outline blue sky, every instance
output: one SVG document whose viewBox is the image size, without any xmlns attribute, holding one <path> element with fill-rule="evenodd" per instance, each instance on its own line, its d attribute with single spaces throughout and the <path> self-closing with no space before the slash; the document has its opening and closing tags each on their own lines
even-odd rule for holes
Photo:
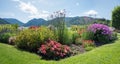
<svg viewBox="0 0 120 64">
<path fill-rule="evenodd" d="M 29 20 L 33 18 L 42 18 L 47 19 L 47 17 L 55 11 L 62 10 L 62 9 L 66 9 L 67 15 L 68 16 L 72 17 L 77 16 L 87 16 L 91 14 L 92 15 L 96 15 L 96 17 L 102 18 L 111 19 L 111 13 L 115 6 L 120 5 L 120 0 L 0 0 L 0 17 L 3 18 L 15 18 L 25 23 Z"/>
</svg>

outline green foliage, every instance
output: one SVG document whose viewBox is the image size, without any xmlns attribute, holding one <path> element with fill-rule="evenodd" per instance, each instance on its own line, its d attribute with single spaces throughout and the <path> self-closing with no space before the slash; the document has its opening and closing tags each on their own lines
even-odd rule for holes
<svg viewBox="0 0 120 64">
<path fill-rule="evenodd" d="M 117 39 L 118 39 L 117 34 L 117 32 L 113 32 L 111 36 L 111 40 L 113 41 Z"/>
<path fill-rule="evenodd" d="M 110 42 L 110 38 L 109 40 L 108 36 L 101 34 L 96 34 L 94 38 L 94 40 L 95 40 L 101 43 L 109 43 Z"/>
<path fill-rule="evenodd" d="M 5 24 L 7 25 L 0 25 L 0 34 L 6 33 L 7 32 L 11 32 L 12 33 L 17 31 L 17 27 L 13 25 Z"/>
<path fill-rule="evenodd" d="M 75 31 L 72 35 L 73 43 L 77 44 L 81 44 L 81 35 L 76 32 Z"/>
<path fill-rule="evenodd" d="M 72 25 L 71 28 L 72 31 L 75 31 L 79 29 L 80 28 L 76 25 Z"/>
<path fill-rule="evenodd" d="M 93 32 L 87 31 L 83 33 L 82 32 L 81 38 L 84 40 L 91 40 L 89 39 L 93 40 L 94 38 L 95 37 Z"/>
<path fill-rule="evenodd" d="M 72 35 L 71 31 L 66 28 L 65 29 L 63 35 L 63 44 L 67 44 L 68 45 L 72 43 Z"/>
<path fill-rule="evenodd" d="M 0 41 L 6 43 L 8 43 L 9 38 L 16 35 L 17 29 L 18 28 L 13 25 L 5 24 L 7 25 L 0 25 Z"/>
<path fill-rule="evenodd" d="M 50 23 L 53 24 L 53 26 L 57 29 L 54 30 L 54 34 L 56 34 L 58 38 L 58 42 L 62 43 L 63 44 L 69 44 L 73 42 L 71 42 L 72 38 L 68 36 L 70 35 L 69 32 L 68 28 L 66 26 L 65 22 L 64 17 L 58 17 L 58 19 L 57 17 L 55 21 L 57 22 L 54 23 Z"/>
<path fill-rule="evenodd" d="M 75 44 L 80 44 L 81 46 L 82 43 L 82 39 L 81 38 L 77 38 L 76 37 Z"/>
<path fill-rule="evenodd" d="M 112 26 L 119 30 L 120 30 L 120 6 L 117 6 L 117 8 L 116 6 L 112 12 Z"/>
<path fill-rule="evenodd" d="M 5 34 L 0 34 L 0 42 L 7 43 L 8 43 L 10 37 L 15 36 L 15 34 L 13 33 L 3 33 Z"/>
<path fill-rule="evenodd" d="M 120 56 L 119 58 L 120 54 L 120 34 L 118 34 L 119 39 L 117 40 L 113 43 L 104 45 L 105 46 L 101 46 L 92 50 L 92 51 L 82 54 L 76 55 L 77 56 L 72 56 L 72 57 L 57 61 L 49 60 L 43 60 L 37 55 L 33 53 L 30 53 L 25 51 L 21 51 L 17 49 L 13 46 L 0 43 L 0 62 L 1 60 L 0 64 L 41 64 L 39 63 L 48 64 L 77 64 L 75 63 L 80 64 L 119 64 L 120 62 Z"/>
<path fill-rule="evenodd" d="M 42 43 L 43 43 L 50 38 L 51 39 L 56 40 L 56 38 L 51 30 L 50 30 L 45 27 L 40 27 L 40 28 L 33 30 L 35 29 L 27 29 L 22 31 L 17 35 L 16 39 L 16 43 L 17 47 L 18 47 L 25 50 L 32 51 L 36 52 L 37 51 L 37 47 L 38 49 Z"/>
<path fill-rule="evenodd" d="M 84 48 L 86 49 L 84 50 L 89 51 L 95 48 L 96 47 L 90 46 Z"/>
</svg>

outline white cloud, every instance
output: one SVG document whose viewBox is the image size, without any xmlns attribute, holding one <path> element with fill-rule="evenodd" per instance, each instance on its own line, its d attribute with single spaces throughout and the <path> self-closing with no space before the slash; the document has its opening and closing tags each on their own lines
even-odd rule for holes
<svg viewBox="0 0 120 64">
<path fill-rule="evenodd" d="M 30 3 L 32 2 L 28 2 L 28 3 L 18 0 L 14 0 L 12 1 L 19 2 L 19 6 L 18 4 L 19 9 L 25 13 L 31 14 L 27 17 L 30 18 L 42 18 L 46 19 L 49 14 L 49 12 L 44 10 L 38 10 L 36 6 L 35 8 L 35 6 Z"/>
<path fill-rule="evenodd" d="M 48 14 L 50 12 L 43 10 L 42 13 Z"/>
<path fill-rule="evenodd" d="M 20 3 L 19 6 L 20 10 L 21 10 L 26 13 L 35 14 L 39 13 L 38 12 L 37 8 L 29 2 L 27 3 L 20 1 L 18 2 Z"/>
<path fill-rule="evenodd" d="M 83 14 L 90 15 L 97 15 L 98 13 L 98 12 L 94 10 L 90 10 L 86 12 Z"/>
</svg>

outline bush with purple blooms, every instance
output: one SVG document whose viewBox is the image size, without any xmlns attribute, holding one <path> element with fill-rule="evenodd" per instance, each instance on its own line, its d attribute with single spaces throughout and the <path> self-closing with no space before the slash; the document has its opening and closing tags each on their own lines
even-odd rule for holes
<svg viewBox="0 0 120 64">
<path fill-rule="evenodd" d="M 93 40 L 98 42 L 105 43 L 106 43 L 110 42 L 112 33 L 112 29 L 111 31 L 110 29 L 107 25 L 101 24 L 93 24 L 89 26 L 87 30 L 94 33 L 94 35 Z"/>
</svg>

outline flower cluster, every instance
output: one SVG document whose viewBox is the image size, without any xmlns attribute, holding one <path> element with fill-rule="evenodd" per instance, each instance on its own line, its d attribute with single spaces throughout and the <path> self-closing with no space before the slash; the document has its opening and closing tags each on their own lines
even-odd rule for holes
<svg viewBox="0 0 120 64">
<path fill-rule="evenodd" d="M 82 41 L 83 47 L 94 46 L 94 41 L 92 40 L 84 40 Z"/>
<path fill-rule="evenodd" d="M 47 41 L 49 42 L 45 42 L 47 43 L 42 45 L 41 46 L 39 49 L 39 51 L 42 55 L 47 57 L 51 59 L 58 59 L 66 57 L 68 55 L 70 55 L 70 51 L 71 52 L 69 47 L 67 45 L 63 45 L 55 41 L 51 40 Z"/>
<path fill-rule="evenodd" d="M 80 33 L 80 35 L 85 32 L 85 29 L 82 29 L 77 31 L 79 35 Z"/>
<path fill-rule="evenodd" d="M 102 24 L 93 24 L 89 26 L 87 30 L 93 33 L 94 33 L 93 40 L 100 43 L 109 43 L 112 38 L 112 34 L 113 34 L 111 29 L 106 25 Z"/>
<path fill-rule="evenodd" d="M 111 35 L 112 33 L 112 32 L 109 27 L 103 24 L 93 24 L 88 27 L 88 31 L 91 31 L 95 33 L 100 31 L 102 33 L 100 34 L 107 35 Z"/>
<path fill-rule="evenodd" d="M 33 26 L 29 27 L 29 29 L 35 30 L 39 28 L 38 26 Z"/>
</svg>

